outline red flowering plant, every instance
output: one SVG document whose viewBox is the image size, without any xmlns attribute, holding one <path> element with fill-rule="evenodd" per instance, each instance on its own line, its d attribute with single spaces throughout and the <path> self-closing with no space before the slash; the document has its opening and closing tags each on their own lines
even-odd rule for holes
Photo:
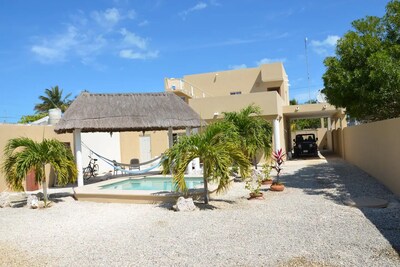
<svg viewBox="0 0 400 267">
<path fill-rule="evenodd" d="M 276 151 L 272 152 L 272 158 L 275 163 L 276 164 L 272 167 L 277 171 L 277 178 L 275 182 L 272 184 L 281 184 L 279 180 L 280 173 L 282 169 L 281 165 L 283 164 L 284 160 L 284 156 L 287 155 L 283 152 L 282 148 Z"/>
</svg>

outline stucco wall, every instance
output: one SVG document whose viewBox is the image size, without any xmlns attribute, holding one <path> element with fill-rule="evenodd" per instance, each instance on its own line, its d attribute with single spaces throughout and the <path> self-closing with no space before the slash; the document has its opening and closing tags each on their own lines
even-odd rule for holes
<svg viewBox="0 0 400 267">
<path fill-rule="evenodd" d="M 140 138 L 138 138 L 144 134 L 141 132 L 121 132 L 120 135 L 121 162 L 125 163 L 129 163 L 132 158 L 136 158 L 140 159 Z M 150 139 L 151 145 L 151 159 L 160 156 L 168 147 L 168 131 L 152 131 L 150 132 L 145 132 L 145 136 L 150 136 L 151 140 Z"/>
<path fill-rule="evenodd" d="M 347 149 L 348 148 L 343 148 L 343 142 L 342 129 L 338 128 L 340 129 L 332 130 L 332 144 L 333 150 L 335 153 L 343 158 L 344 158 L 344 153 Z"/>
<path fill-rule="evenodd" d="M 190 107 L 194 109 L 203 119 L 208 120 L 217 118 L 213 115 L 218 113 L 218 119 L 223 117 L 222 112 L 226 112 L 239 111 L 249 105 L 254 104 L 260 107 L 262 111 L 261 115 L 270 119 L 275 118 L 278 116 L 282 116 L 282 106 L 283 102 L 279 95 L 275 92 L 263 92 L 259 93 L 255 93 L 243 95 L 227 96 L 214 97 L 204 98 L 190 99 L 189 102 Z"/>
<path fill-rule="evenodd" d="M 84 145 L 82 145 L 82 161 L 83 167 L 87 166 L 90 160 L 89 156 L 91 156 L 98 159 L 97 164 L 99 165 L 99 169 L 98 174 L 103 175 L 114 170 L 113 166 L 108 163 L 95 155 L 91 155 L 89 148 L 96 153 L 108 159 L 113 160 L 119 162 L 121 161 L 120 142 L 120 132 L 115 132 L 111 135 L 107 132 L 91 132 L 89 133 L 82 133 L 81 140 Z"/>
<path fill-rule="evenodd" d="M 13 138 L 22 137 L 27 137 L 32 139 L 36 141 L 42 141 L 43 137 L 49 139 L 54 138 L 59 140 L 63 142 L 67 142 L 71 144 L 71 148 L 73 149 L 73 138 L 72 134 L 61 134 L 59 135 L 54 132 L 54 127 L 46 125 L 44 126 L 15 125 L 7 124 L 0 124 L 0 164 L 2 164 L 4 159 L 3 152 L 5 146 L 8 140 Z M 0 171 L 0 192 L 7 189 L 4 174 Z M 50 177 L 49 185 L 52 185 L 54 177 Z M 47 173 L 50 171 L 47 169 Z"/>
<path fill-rule="evenodd" d="M 344 128 L 344 143 L 345 153 L 344 158 L 349 162 L 359 167 L 383 183 L 392 191 L 400 196 L 400 140 L 399 136 L 400 130 L 400 118 L 394 119 L 371 123 L 350 127 Z"/>
<path fill-rule="evenodd" d="M 183 85 L 188 92 L 191 92 L 193 86 L 195 91 L 199 89 L 204 92 L 206 97 L 227 96 L 232 92 L 241 92 L 241 94 L 247 94 L 257 92 L 265 92 L 270 88 L 279 87 L 282 95 L 285 98 L 287 94 L 283 92 L 287 87 L 287 76 L 281 63 L 274 63 L 272 64 L 266 64 L 256 68 L 249 68 L 216 72 L 188 75 L 183 78 L 185 82 Z M 194 92 L 197 97 L 203 97 L 196 92 Z"/>
</svg>

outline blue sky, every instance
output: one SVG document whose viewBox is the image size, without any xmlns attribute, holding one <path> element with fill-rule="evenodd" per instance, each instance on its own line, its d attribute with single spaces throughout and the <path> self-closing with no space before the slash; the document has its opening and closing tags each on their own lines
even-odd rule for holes
<svg viewBox="0 0 400 267">
<path fill-rule="evenodd" d="M 351 21 L 368 15 L 383 16 L 387 0 L 306 0 L 302 1 L 288 0 L 277 1 L 263 0 L 205 0 L 201 1 L 155 0 L 138 1 L 120 0 L 103 0 L 91 1 L 73 0 L 65 1 L 43 0 L 0 0 L 0 122 L 15 122 L 23 115 L 33 114 L 35 105 L 45 89 L 56 85 L 76 97 L 83 89 L 94 93 L 145 92 L 163 91 L 163 77 L 180 77 L 184 75 L 256 66 L 263 63 L 282 61 L 289 77 L 291 99 L 295 98 L 302 102 L 308 99 L 308 87 L 305 54 L 305 40 L 307 36 L 311 97 L 315 98 L 317 90 L 323 88 L 322 75 L 325 70 L 323 63 L 325 57 L 333 54 L 336 41 L 351 28 Z"/>
</svg>

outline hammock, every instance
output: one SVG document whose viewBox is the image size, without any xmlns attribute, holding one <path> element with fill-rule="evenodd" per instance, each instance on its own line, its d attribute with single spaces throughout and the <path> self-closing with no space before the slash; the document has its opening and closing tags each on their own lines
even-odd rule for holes
<svg viewBox="0 0 400 267">
<path fill-rule="evenodd" d="M 164 155 L 162 153 L 160 156 L 153 159 L 152 160 L 137 164 L 133 165 L 129 164 L 120 163 L 102 156 L 91 149 L 85 144 L 82 142 L 83 146 L 89 150 L 89 151 L 108 164 L 114 168 L 114 171 L 119 171 L 123 173 L 134 174 L 142 174 L 147 173 L 152 170 L 161 166 L 162 160 Z M 147 165 L 158 160 L 159 160 L 159 162 L 155 165 L 151 166 L 148 168 L 141 170 L 135 170 L 137 171 L 129 170 L 125 169 L 124 167 L 134 167 L 146 165 Z"/>
<path fill-rule="evenodd" d="M 134 170 L 129 170 L 122 168 L 121 167 L 117 165 L 113 166 L 115 171 L 119 171 L 123 173 L 133 174 L 144 174 L 150 172 L 152 170 L 161 166 L 161 162 L 163 161 L 159 160 L 161 161 L 157 164 L 146 169 L 133 171 Z"/>
</svg>

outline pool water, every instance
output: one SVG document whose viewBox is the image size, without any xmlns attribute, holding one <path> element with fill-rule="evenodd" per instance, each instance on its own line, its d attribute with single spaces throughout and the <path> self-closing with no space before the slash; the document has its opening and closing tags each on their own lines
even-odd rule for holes
<svg viewBox="0 0 400 267">
<path fill-rule="evenodd" d="M 128 190 L 144 190 L 175 191 L 175 188 L 172 182 L 172 179 L 168 177 L 155 177 L 153 178 L 129 179 L 107 185 L 101 186 L 101 189 L 107 189 Z M 203 185 L 203 177 L 185 177 L 186 184 L 189 189 L 196 188 Z"/>
</svg>

